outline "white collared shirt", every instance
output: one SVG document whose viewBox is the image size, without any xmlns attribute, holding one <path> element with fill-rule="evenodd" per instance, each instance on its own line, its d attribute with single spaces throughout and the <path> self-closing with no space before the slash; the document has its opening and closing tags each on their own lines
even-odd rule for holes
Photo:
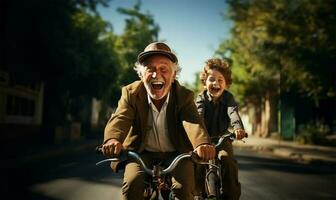
<svg viewBox="0 0 336 200">
<path fill-rule="evenodd" d="M 168 131 L 166 113 L 170 95 L 169 92 L 167 98 L 162 107 L 160 111 L 158 111 L 156 107 L 153 103 L 149 95 L 147 95 L 148 99 L 149 107 L 150 107 L 148 117 L 147 131 L 144 143 L 145 147 L 145 150 L 153 152 L 170 152 L 175 151 L 175 149 L 172 144 L 170 140 Z"/>
</svg>

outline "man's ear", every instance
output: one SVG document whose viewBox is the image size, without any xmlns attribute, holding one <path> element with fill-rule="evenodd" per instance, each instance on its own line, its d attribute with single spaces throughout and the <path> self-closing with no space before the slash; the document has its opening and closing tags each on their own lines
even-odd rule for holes
<svg viewBox="0 0 336 200">
<path fill-rule="evenodd" d="M 176 80 L 176 76 L 177 72 L 175 71 L 174 70 L 173 79 L 174 80 Z M 174 81 L 173 80 L 173 82 L 174 82 Z"/>
</svg>

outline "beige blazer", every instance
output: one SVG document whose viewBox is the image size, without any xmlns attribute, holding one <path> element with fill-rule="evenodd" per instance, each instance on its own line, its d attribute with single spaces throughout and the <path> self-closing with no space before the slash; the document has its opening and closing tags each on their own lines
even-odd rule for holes
<svg viewBox="0 0 336 200">
<path fill-rule="evenodd" d="M 122 94 L 115 113 L 110 118 L 105 128 L 104 135 L 104 143 L 108 140 L 112 138 L 116 139 L 123 143 L 125 149 L 143 152 L 142 140 L 143 141 L 147 132 L 147 124 L 149 108 L 146 90 L 142 81 L 136 81 L 122 88 Z M 180 85 L 176 80 L 172 86 L 169 102 L 167 108 L 167 119 L 168 131 L 170 135 L 170 139 L 176 150 L 181 153 L 190 151 L 202 144 L 210 143 L 210 140 L 199 115 L 193 99 L 193 92 Z"/>
</svg>

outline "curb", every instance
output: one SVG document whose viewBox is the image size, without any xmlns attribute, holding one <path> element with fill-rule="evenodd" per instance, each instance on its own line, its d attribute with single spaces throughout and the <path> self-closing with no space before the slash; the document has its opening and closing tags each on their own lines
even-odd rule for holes
<svg viewBox="0 0 336 200">
<path fill-rule="evenodd" d="M 336 156 L 334 157 L 327 156 L 323 155 L 313 154 L 309 154 L 298 152 L 285 148 L 276 148 L 271 146 L 265 145 L 266 146 L 260 145 L 254 145 L 256 146 L 243 144 L 243 145 L 237 144 L 239 145 L 234 145 L 235 148 L 252 150 L 260 153 L 264 153 L 271 154 L 278 157 L 283 158 L 302 163 L 315 163 L 331 165 L 336 165 Z"/>
</svg>

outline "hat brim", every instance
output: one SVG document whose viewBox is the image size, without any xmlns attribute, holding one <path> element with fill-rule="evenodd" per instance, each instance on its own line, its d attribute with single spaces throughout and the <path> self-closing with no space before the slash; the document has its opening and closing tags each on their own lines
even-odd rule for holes
<svg viewBox="0 0 336 200">
<path fill-rule="evenodd" d="M 177 63 L 178 59 L 177 58 L 173 53 L 162 51 L 145 51 L 147 52 L 143 52 L 138 55 L 138 62 L 142 63 L 147 58 L 153 55 L 162 55 L 168 57 L 172 62 Z"/>
</svg>

